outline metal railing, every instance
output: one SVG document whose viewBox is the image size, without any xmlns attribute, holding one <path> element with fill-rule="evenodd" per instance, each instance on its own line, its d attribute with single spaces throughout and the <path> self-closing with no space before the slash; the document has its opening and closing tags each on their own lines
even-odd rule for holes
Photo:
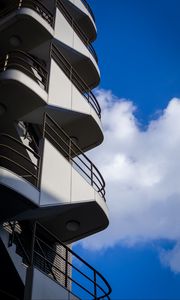
<svg viewBox="0 0 180 300">
<path fill-rule="evenodd" d="M 110 295 L 112 290 L 106 279 L 95 269 L 72 250 L 59 240 L 41 224 L 35 222 L 32 238 L 32 246 L 30 249 L 26 249 L 25 242 L 27 236 L 23 235 L 23 230 L 20 232 L 17 226 L 18 224 L 14 222 L 5 223 L 4 227 L 9 233 L 9 246 L 11 246 L 14 242 L 20 249 L 21 254 L 28 267 L 31 264 L 56 282 L 66 288 L 71 293 L 72 293 L 81 299 L 96 300 L 104 299 L 105 300 L 110 300 Z M 58 252 L 56 248 L 57 245 L 61 247 L 63 255 Z M 46 241 L 42 237 L 46 237 Z"/>
<path fill-rule="evenodd" d="M 59 9 L 63 14 L 71 26 L 75 31 L 79 37 L 83 42 L 93 56 L 97 63 L 98 63 L 98 58 L 96 52 L 87 36 L 85 34 L 80 28 L 76 21 L 75 20 L 71 15 L 61 0 L 57 0 L 57 6 Z"/>
<path fill-rule="evenodd" d="M 92 106 L 99 118 L 101 118 L 101 108 L 95 96 L 92 92 L 91 90 L 84 81 L 78 74 L 69 62 L 54 44 L 52 47 L 52 57 L 64 72 L 67 76 L 73 83 L 84 97 L 88 103 Z"/>
<path fill-rule="evenodd" d="M 68 161 L 72 163 L 73 166 L 85 179 L 100 195 L 105 201 L 105 182 L 101 174 L 97 168 L 78 146 L 57 123 L 47 114 L 45 114 L 44 119 L 44 135 L 48 137 L 48 138 L 56 147 Z"/>
<path fill-rule="evenodd" d="M 27 75 L 37 83 L 39 84 L 41 88 L 47 91 L 48 89 L 48 73 L 41 63 L 31 55 L 22 51 L 18 50 L 16 50 L 11 52 L 0 58 L 0 72 L 4 72 L 8 69 L 17 69 L 21 71 Z"/>
<path fill-rule="evenodd" d="M 47 21 L 47 23 L 51 25 L 51 27 L 54 27 L 54 17 L 52 13 L 47 9 L 45 5 L 43 5 L 40 1 L 36 0 L 21 0 L 17 1 L 13 1 L 15 2 L 8 5 L 3 9 L 0 12 L 0 18 L 5 16 L 10 13 L 11 13 L 17 9 L 20 9 L 24 7 L 32 9 L 40 15 L 43 19 Z"/>
<path fill-rule="evenodd" d="M 80 0 L 84 5 L 91 15 L 95 23 L 95 17 L 93 12 L 90 6 L 86 0 Z"/>
<path fill-rule="evenodd" d="M 7 134 L 0 134 L 0 165 L 3 167 L 7 168 L 28 181 L 34 185 L 38 188 L 39 188 L 40 180 L 40 156 L 36 153 L 29 147 L 25 146 L 25 145 L 15 138 Z M 29 155 L 30 154 L 34 155 L 33 156 L 37 161 L 37 163 L 33 163 Z"/>
</svg>

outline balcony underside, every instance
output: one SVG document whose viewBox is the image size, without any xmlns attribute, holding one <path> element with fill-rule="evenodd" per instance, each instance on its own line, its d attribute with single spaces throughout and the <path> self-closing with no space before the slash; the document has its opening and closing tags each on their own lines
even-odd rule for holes
<svg viewBox="0 0 180 300">
<path fill-rule="evenodd" d="M 5 185 L 1 184 L 1 178 L 0 181 L 0 192 L 1 196 L 0 207 L 1 214 L 0 215 L 0 222 L 1 224 L 4 222 L 14 218 L 19 214 L 23 213 L 25 211 L 32 209 L 36 207 L 32 202 L 28 200 L 23 196 L 14 190 L 10 188 Z"/>
<path fill-rule="evenodd" d="M 18 220 L 24 220 L 32 219 L 36 218 L 39 222 L 41 224 L 51 232 L 59 239 L 63 242 L 68 243 L 74 242 L 103 230 L 107 227 L 109 223 L 106 208 L 104 211 L 102 208 L 96 201 L 90 201 L 90 202 L 71 204 L 62 205 L 54 206 L 42 207 L 38 209 L 31 210 L 24 213 L 17 217 Z M 79 225 L 77 231 L 72 231 L 67 229 L 69 223 L 73 221 Z"/>
<path fill-rule="evenodd" d="M 74 19 L 85 34 L 88 37 L 89 41 L 93 42 L 97 37 L 97 31 L 94 23 L 90 17 L 88 12 L 87 10 L 87 14 L 84 12 L 71 2 L 69 1 L 62 0 L 63 3 L 70 13 L 73 18 Z"/>
<path fill-rule="evenodd" d="M 56 122 L 66 131 L 69 136 L 77 138 L 79 147 L 84 151 L 89 150 L 102 143 L 103 139 L 103 135 L 101 126 L 101 122 L 96 114 L 92 109 L 94 115 L 79 113 L 81 112 L 72 111 L 58 107 L 49 106 L 44 106 L 39 108 L 31 113 L 23 117 L 22 120 L 30 123 L 41 124 L 43 123 L 43 117 L 45 112 L 51 115 Z"/>
<path fill-rule="evenodd" d="M 4 108 L 4 113 L 1 117 L 1 121 L 9 119 L 12 120 L 18 119 L 22 117 L 26 114 L 41 106 L 46 104 L 47 98 L 47 94 L 38 84 L 23 73 L 17 70 L 7 70 L 0 74 L 0 96 L 1 94 L 0 104 L 2 104 Z"/>
<path fill-rule="evenodd" d="M 55 45 L 59 50 L 62 54 L 72 66 L 79 75 L 84 81 L 87 86 L 91 89 L 95 88 L 99 83 L 100 81 L 100 74 L 98 69 L 99 68 L 95 66 L 95 61 L 93 62 L 90 58 L 75 50 L 56 39 L 54 39 L 54 43 Z"/>
<path fill-rule="evenodd" d="M 1 19 L 0 24 L 0 33 L 1 45 L 0 54 L 6 53 L 7 51 L 18 48 L 25 51 L 30 50 L 44 42 L 52 38 L 53 34 L 53 30 L 50 25 L 34 11 L 28 8 L 23 8 L 12 13 Z"/>
</svg>

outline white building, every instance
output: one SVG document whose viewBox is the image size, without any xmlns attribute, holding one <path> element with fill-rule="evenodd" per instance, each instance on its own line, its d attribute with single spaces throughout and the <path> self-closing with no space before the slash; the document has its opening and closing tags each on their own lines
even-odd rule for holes
<svg viewBox="0 0 180 300">
<path fill-rule="evenodd" d="M 79 256 L 71 250 L 70 244 L 81 239 L 104 229 L 108 226 L 108 211 L 105 198 L 105 183 L 99 171 L 90 159 L 85 155 L 86 151 L 99 145 L 103 140 L 103 136 L 101 124 L 101 110 L 97 100 L 91 90 L 99 84 L 100 76 L 96 53 L 91 43 L 96 39 L 96 28 L 94 16 L 87 2 L 82 0 L 0 0 L 0 167 L 0 220 L 1 224 L 0 239 L 0 295 L 1 299 L 49 300 L 108 299 L 111 289 L 104 277 Z"/>
</svg>

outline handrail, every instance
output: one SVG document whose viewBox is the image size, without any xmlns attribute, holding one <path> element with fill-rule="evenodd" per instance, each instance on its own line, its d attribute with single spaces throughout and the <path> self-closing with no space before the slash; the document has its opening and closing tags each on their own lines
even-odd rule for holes
<svg viewBox="0 0 180 300">
<path fill-rule="evenodd" d="M 19 247 L 22 253 L 22 258 L 25 258 L 27 267 L 32 266 L 38 269 L 53 280 L 67 289 L 71 293 L 82 299 L 87 299 L 98 300 L 110 300 L 110 296 L 112 290 L 109 284 L 103 275 L 61 241 L 39 222 L 36 222 L 36 228 L 32 235 L 32 239 L 34 243 L 32 248 L 27 247 L 24 239 L 23 228 L 21 228 L 21 224 L 16 221 L 13 221 L 4 223 L 3 228 L 9 232 L 9 248 L 14 242 Z M 47 239 L 51 241 L 51 245 L 60 245 L 63 254 L 61 254 L 54 248 L 47 243 Z M 43 239 L 42 236 L 46 236 L 46 243 Z M 72 274 L 74 269 L 74 274 Z"/>
<path fill-rule="evenodd" d="M 85 293 L 83 299 L 87 299 L 87 295 L 92 297 L 97 300 L 104 299 L 110 300 L 109 296 L 112 290 L 107 280 L 103 277 L 101 273 L 99 272 L 67 246 L 62 242 L 58 239 L 42 225 L 36 222 L 37 229 L 38 227 L 42 230 L 50 237 L 54 244 L 59 244 L 63 249 L 65 254 L 63 256 L 44 241 L 35 233 L 35 240 L 39 240 L 38 241 L 42 248 L 45 247 L 48 251 L 48 256 L 43 256 L 42 254 L 38 253 L 37 249 L 34 249 L 34 253 L 36 254 L 36 259 L 40 259 L 44 260 L 49 264 L 51 264 L 52 268 L 56 270 L 56 275 L 63 276 L 66 282 L 68 281 L 74 284 L 74 286 L 78 287 L 78 291 L 81 290 L 81 292 Z M 70 269 L 74 269 L 76 274 L 80 275 L 80 279 L 76 278 L 72 278 L 68 271 Z M 79 266 L 85 267 L 88 272 L 82 271 Z M 60 263 L 54 261 L 55 257 L 60 259 Z M 62 270 L 62 264 L 63 260 L 65 264 L 64 270 Z M 71 292 L 73 292 L 73 288 L 72 291 L 66 284 L 66 288 Z M 85 278 L 82 283 L 82 277 Z M 90 276 L 89 272 L 92 272 Z M 88 283 L 86 286 L 86 281 Z M 71 260 L 69 259 L 71 256 Z M 103 282 L 103 286 L 101 285 Z"/>
<path fill-rule="evenodd" d="M 22 175 L 18 172 L 16 173 L 27 180 L 31 182 L 31 178 L 33 181 L 36 187 L 39 188 L 40 181 L 39 176 L 40 178 L 39 172 L 40 174 L 40 156 L 29 147 L 21 143 L 20 141 L 8 134 L 0 134 L 0 138 L 3 137 L 7 139 L 12 143 L 16 145 L 13 148 L 11 145 L 4 143 L 6 142 L 0 143 L 0 150 L 4 148 L 5 149 L 9 151 L 6 151 L 6 154 L 0 155 L 0 159 L 2 159 L 8 162 L 13 167 L 19 168 L 19 169 L 27 174 Z M 29 152 L 34 155 L 34 156 L 37 160 L 37 164 L 33 163 L 31 159 L 27 156 L 22 153 L 18 150 L 17 151 L 17 146 L 21 147 L 22 149 L 26 150 L 27 154 Z M 26 166 L 21 163 L 20 162 L 19 157 L 20 157 L 28 163 L 30 167 L 35 171 L 33 172 Z M 11 153 L 13 154 L 11 156 L 10 152 Z M 17 156 L 17 160 L 16 162 L 16 158 Z"/>
<path fill-rule="evenodd" d="M 40 16 L 49 23 L 51 27 L 54 27 L 54 17 L 52 13 L 47 9 L 45 5 L 44 5 L 38 0 L 18 0 L 20 1 L 16 1 L 16 3 L 11 4 L 4 8 L 0 13 L 0 17 L 3 17 L 8 14 L 12 12 L 17 9 L 20 9 L 24 7 L 32 9 L 37 12 Z"/>
<path fill-rule="evenodd" d="M 98 58 L 95 50 L 88 38 L 85 34 L 81 29 L 74 18 L 72 16 L 67 9 L 61 0 L 57 0 L 57 6 L 61 11 L 71 26 L 76 32 L 85 45 L 93 56 L 97 63 L 98 63 Z"/>
<path fill-rule="evenodd" d="M 52 56 L 64 72 L 77 88 L 84 97 L 88 103 L 92 106 L 99 118 L 101 118 L 101 108 L 95 96 L 85 82 L 79 75 L 69 62 L 54 44 L 52 46 Z"/>
<path fill-rule="evenodd" d="M 78 146 L 73 141 L 61 127 L 47 114 L 45 114 L 44 119 L 44 130 L 45 130 L 44 134 L 48 136 L 62 153 L 64 157 L 73 163 L 73 167 L 76 167 L 88 183 L 90 183 L 92 187 L 96 190 L 105 201 L 105 182 L 101 174 L 97 168 Z M 55 139 L 53 136 L 54 134 L 56 137 Z M 54 125 L 55 129 L 53 127 Z"/>
<path fill-rule="evenodd" d="M 91 15 L 95 23 L 95 17 L 93 12 L 90 6 L 86 0 L 80 0 L 84 5 L 87 9 Z"/>
<path fill-rule="evenodd" d="M 47 91 L 48 89 L 48 73 L 41 63 L 31 55 L 27 53 L 20 50 L 15 50 L 10 52 L 4 56 L 0 58 L 0 72 L 6 71 L 8 69 L 13 69 L 13 68 L 21 70 L 25 73 L 40 85 L 43 89 Z"/>
</svg>

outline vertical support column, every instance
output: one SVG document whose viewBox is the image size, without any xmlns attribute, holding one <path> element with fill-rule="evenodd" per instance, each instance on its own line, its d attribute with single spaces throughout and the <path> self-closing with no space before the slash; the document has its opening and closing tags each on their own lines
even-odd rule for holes
<svg viewBox="0 0 180 300">
<path fill-rule="evenodd" d="M 34 221 L 33 226 L 32 236 L 31 245 L 30 260 L 30 264 L 28 268 L 27 269 L 26 279 L 25 286 L 24 296 L 24 300 L 32 300 L 33 284 L 34 266 L 34 249 L 35 245 L 36 227 L 36 221 Z"/>
</svg>

